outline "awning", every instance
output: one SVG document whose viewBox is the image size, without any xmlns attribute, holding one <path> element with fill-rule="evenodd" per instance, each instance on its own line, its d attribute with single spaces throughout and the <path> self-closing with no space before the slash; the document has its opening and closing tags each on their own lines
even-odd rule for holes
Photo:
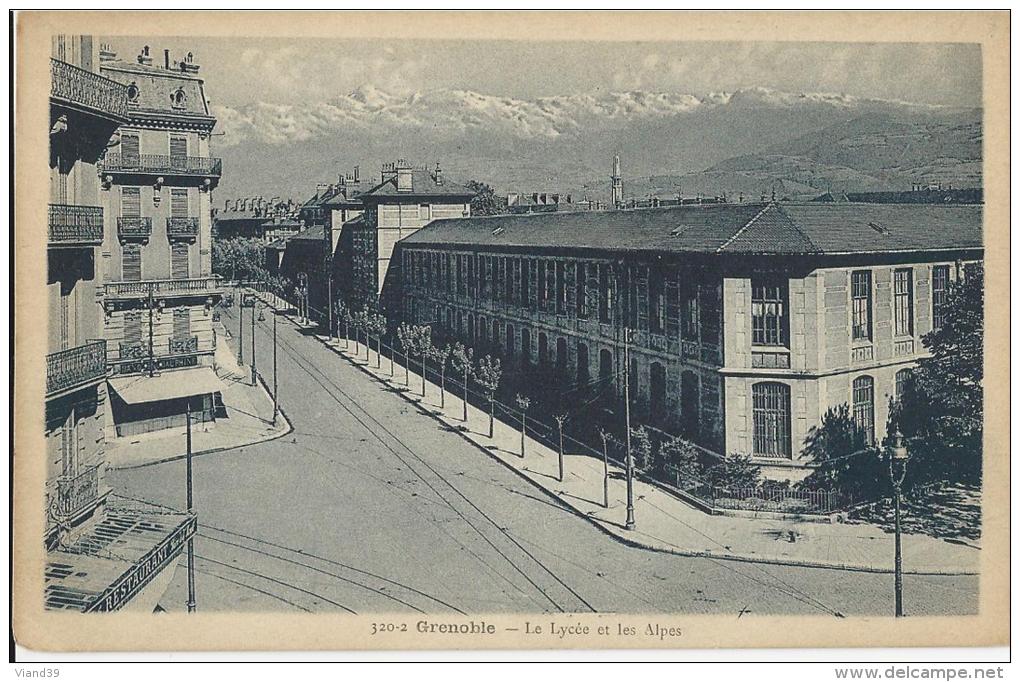
<svg viewBox="0 0 1020 682">
<path fill-rule="evenodd" d="M 224 386 L 211 367 L 195 367 L 164 372 L 156 376 L 141 375 L 111 378 L 108 383 L 126 404 L 135 404 L 223 392 Z"/>
</svg>

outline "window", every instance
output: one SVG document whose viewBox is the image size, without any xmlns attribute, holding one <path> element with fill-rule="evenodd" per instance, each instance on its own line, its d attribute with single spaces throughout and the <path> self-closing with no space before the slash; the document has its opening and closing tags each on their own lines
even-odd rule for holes
<svg viewBox="0 0 1020 682">
<path fill-rule="evenodd" d="M 171 275 L 173 279 L 188 279 L 190 275 L 189 272 L 189 245 L 185 242 L 175 242 L 171 244 Z"/>
<path fill-rule="evenodd" d="M 871 284 L 871 271 L 864 270 L 851 272 L 852 323 L 852 340 L 857 341 L 872 341 Z"/>
<path fill-rule="evenodd" d="M 141 257 L 141 245 L 136 243 L 129 243 L 122 246 L 122 271 L 121 276 L 123 281 L 140 281 L 142 268 Z"/>
<path fill-rule="evenodd" d="M 752 341 L 754 345 L 784 346 L 786 342 L 786 319 L 785 286 L 779 282 L 752 281 Z"/>
<path fill-rule="evenodd" d="M 753 455 L 763 457 L 783 457 L 787 458 L 792 457 L 790 427 L 790 387 L 784 384 L 769 382 L 754 384 L 752 388 L 753 400 Z"/>
<path fill-rule="evenodd" d="M 908 385 L 912 378 L 912 370 L 908 368 L 897 372 L 895 376 L 895 398 L 898 402 L 902 399 Z"/>
<path fill-rule="evenodd" d="M 127 346 L 140 346 L 142 342 L 142 328 L 141 313 L 138 311 L 129 311 L 124 313 L 123 322 L 124 326 L 123 333 L 123 343 Z"/>
<path fill-rule="evenodd" d="M 121 187 L 121 217 L 140 217 L 141 213 L 140 206 L 140 187 Z"/>
<path fill-rule="evenodd" d="M 419 220 L 424 221 L 429 221 L 431 213 L 430 212 L 430 204 L 418 204 L 418 216 Z"/>
<path fill-rule="evenodd" d="M 666 325 L 666 295 L 665 290 L 666 286 L 663 273 L 660 269 L 656 268 L 650 272 L 649 287 L 650 317 L 650 330 L 652 333 L 661 334 L 665 331 Z"/>
<path fill-rule="evenodd" d="M 682 336 L 685 340 L 698 341 L 700 334 L 700 308 L 699 304 L 698 291 L 696 286 L 691 286 L 685 292 L 685 297 L 683 301 L 682 318 Z"/>
<path fill-rule="evenodd" d="M 932 271 L 932 325 L 934 331 L 940 329 L 944 326 L 945 320 L 945 308 L 949 285 L 949 265 L 935 265 Z"/>
<path fill-rule="evenodd" d="M 599 284 L 598 288 L 599 294 L 599 321 L 603 323 L 608 323 L 612 321 L 612 313 L 615 301 L 614 283 L 609 264 L 604 263 L 599 265 Z"/>
<path fill-rule="evenodd" d="M 121 133 L 121 161 L 125 167 L 138 167 L 140 160 L 140 154 L 139 137 L 137 133 L 131 134 Z"/>
<path fill-rule="evenodd" d="M 875 439 L 874 422 L 874 382 L 870 376 L 861 376 L 854 380 L 852 392 L 853 404 L 853 415 L 856 426 L 864 435 L 868 444 L 873 444 Z"/>
<path fill-rule="evenodd" d="M 577 262 L 575 270 L 576 282 L 575 314 L 580 319 L 587 319 L 588 315 L 586 293 L 586 275 L 585 273 L 586 265 L 584 261 Z"/>
<path fill-rule="evenodd" d="M 582 342 L 578 342 L 577 347 L 577 382 L 579 387 L 586 387 L 590 382 L 589 355 L 588 346 Z"/>
<path fill-rule="evenodd" d="M 176 218 L 187 218 L 189 215 L 189 203 L 188 190 L 185 188 L 173 188 L 171 191 L 171 217 Z"/>
<path fill-rule="evenodd" d="M 182 307 L 173 310 L 173 334 L 174 338 L 183 339 L 190 337 L 190 312 L 188 308 Z"/>
<path fill-rule="evenodd" d="M 913 336 L 913 293 L 912 270 L 908 268 L 894 270 L 894 297 L 895 331 L 896 336 Z"/>
</svg>

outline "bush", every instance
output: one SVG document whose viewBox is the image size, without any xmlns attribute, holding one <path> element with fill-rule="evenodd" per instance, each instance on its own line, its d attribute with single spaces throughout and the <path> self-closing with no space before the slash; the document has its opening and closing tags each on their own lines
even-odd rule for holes
<svg viewBox="0 0 1020 682">
<path fill-rule="evenodd" d="M 887 467 L 878 448 L 868 444 L 864 433 L 858 428 L 851 415 L 847 403 L 827 410 L 819 426 L 811 430 L 805 442 L 804 453 L 819 465 L 800 484 L 801 489 L 819 489 L 843 492 L 857 501 L 876 499 L 886 493 L 889 485 Z"/>
<path fill-rule="evenodd" d="M 675 472 L 680 481 L 688 482 L 703 481 L 704 468 L 701 462 L 701 454 L 698 448 L 690 441 L 682 437 L 676 437 L 665 441 L 661 444 L 659 453 L 663 468 Z"/>
<path fill-rule="evenodd" d="M 713 487 L 724 488 L 737 488 L 756 487 L 760 484 L 761 478 L 760 466 L 752 462 L 750 456 L 732 453 L 723 458 L 722 462 L 710 468 L 705 472 L 709 482 Z"/>
</svg>

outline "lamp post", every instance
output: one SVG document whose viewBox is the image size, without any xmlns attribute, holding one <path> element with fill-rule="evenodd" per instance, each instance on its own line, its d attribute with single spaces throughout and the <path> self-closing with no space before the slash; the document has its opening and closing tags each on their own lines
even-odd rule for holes
<svg viewBox="0 0 1020 682">
<path fill-rule="evenodd" d="M 895 557 L 894 561 L 895 583 L 895 617 L 903 617 L 902 588 L 901 520 L 901 496 L 902 484 L 905 477 L 907 463 L 909 459 L 909 452 L 904 443 L 902 434 L 897 430 L 893 436 L 893 444 L 889 449 L 889 471 L 894 493 Z"/>
<path fill-rule="evenodd" d="M 238 323 L 239 327 L 239 342 L 238 363 L 241 367 L 244 365 L 243 344 L 243 333 L 244 329 L 243 320 L 244 300 L 243 291 L 241 297 L 238 303 L 238 311 L 239 319 Z"/>
<path fill-rule="evenodd" d="M 273 410 L 272 425 L 276 426 L 279 409 L 278 406 L 277 360 L 277 326 L 278 314 L 274 312 L 273 321 Z M 264 319 L 263 316 L 260 315 L 260 319 Z"/>
<path fill-rule="evenodd" d="M 627 499 L 625 528 L 632 531 L 635 527 L 633 497 L 633 460 L 631 443 L 630 396 L 630 370 L 629 347 L 631 329 L 624 328 L 624 387 L 626 442 L 626 487 Z"/>
<path fill-rule="evenodd" d="M 193 483 L 191 409 L 189 396 L 186 403 L 186 489 L 187 511 L 189 515 L 194 514 L 193 497 Z M 188 585 L 188 596 L 187 609 L 190 614 L 196 611 L 195 589 L 195 561 L 193 536 L 188 538 L 187 549 Z"/>
<path fill-rule="evenodd" d="M 253 295 L 251 302 L 251 356 L 252 360 L 251 367 L 251 385 L 255 387 L 257 380 L 256 347 L 256 339 L 255 330 L 257 302 Z"/>
</svg>

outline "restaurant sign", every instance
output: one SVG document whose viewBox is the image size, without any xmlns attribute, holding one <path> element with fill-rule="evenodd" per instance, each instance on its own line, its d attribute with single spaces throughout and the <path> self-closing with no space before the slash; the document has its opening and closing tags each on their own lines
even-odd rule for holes
<svg viewBox="0 0 1020 682">
<path fill-rule="evenodd" d="M 171 534 L 164 538 L 101 594 L 85 611 L 90 612 L 109 612 L 117 610 L 129 601 L 180 554 L 185 543 L 197 530 L 197 517 L 191 515 L 187 520 L 175 529 Z"/>
</svg>

